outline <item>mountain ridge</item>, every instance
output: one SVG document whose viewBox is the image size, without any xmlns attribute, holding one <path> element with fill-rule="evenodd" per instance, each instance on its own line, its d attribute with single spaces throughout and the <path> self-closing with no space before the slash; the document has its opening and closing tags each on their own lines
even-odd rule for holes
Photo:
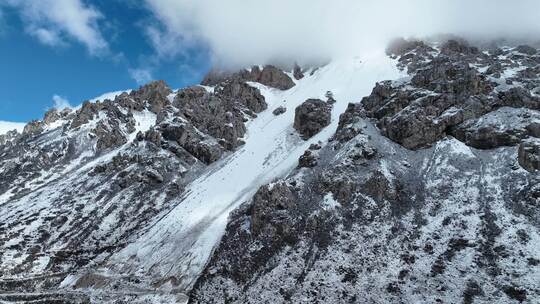
<svg viewBox="0 0 540 304">
<path fill-rule="evenodd" d="M 481 49 L 453 39 L 439 44 L 410 40 L 397 40 L 382 54 L 337 60 L 321 67 L 283 71 L 273 66 L 256 67 L 225 75 L 209 74 L 203 85 L 172 91 L 162 80 L 99 102 L 85 102 L 80 108 L 48 112 L 42 120 L 29 123 L 21 134 L 0 135 L 0 240 L 1 300 L 25 300 L 32 294 L 67 302 L 109 302 L 164 303 L 190 301 L 194 303 L 245 303 L 327 301 L 334 303 L 362 301 L 381 303 L 405 299 L 409 301 L 450 302 L 493 301 L 497 299 L 531 301 L 538 293 L 531 278 L 538 274 L 539 248 L 534 245 L 538 237 L 538 144 L 539 74 L 540 56 L 529 47 Z M 456 269 L 474 275 L 463 284 Z"/>
</svg>

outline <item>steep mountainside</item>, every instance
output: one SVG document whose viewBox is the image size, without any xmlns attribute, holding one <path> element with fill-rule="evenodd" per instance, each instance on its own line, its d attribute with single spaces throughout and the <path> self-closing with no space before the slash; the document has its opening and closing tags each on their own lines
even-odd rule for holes
<svg viewBox="0 0 540 304">
<path fill-rule="evenodd" d="M 508 303 L 519 302 L 536 303 L 540 297 L 540 186 L 538 145 L 540 133 L 539 57 L 536 50 L 526 47 L 480 50 L 457 40 L 433 47 L 421 42 L 397 41 L 387 50 L 401 69 L 407 70 L 409 77 L 377 84 L 370 95 L 357 104 L 350 104 L 341 117 L 337 131 L 325 147 L 313 146 L 299 161 L 299 167 L 287 176 L 261 187 L 252 199 L 233 213 L 225 235 L 191 294 L 192 303 Z"/>
<path fill-rule="evenodd" d="M 333 61 L 319 68 L 294 68 L 290 73 L 273 66 L 257 66 L 233 73 L 212 71 L 200 85 L 173 91 L 163 82 L 153 82 L 131 92 L 119 92 L 85 103 L 79 108 L 48 112 L 42 120 L 28 123 L 21 134 L 12 132 L 0 136 L 0 300 L 39 303 L 248 303 L 490 303 L 534 302 L 540 295 L 540 127 L 540 52 L 528 46 L 478 49 L 462 41 L 451 40 L 440 44 L 397 40 L 383 53 Z"/>
</svg>

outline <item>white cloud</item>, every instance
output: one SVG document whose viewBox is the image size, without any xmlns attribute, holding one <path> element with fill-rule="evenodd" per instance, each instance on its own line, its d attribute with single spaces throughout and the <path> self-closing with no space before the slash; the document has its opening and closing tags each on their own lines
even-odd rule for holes
<svg viewBox="0 0 540 304">
<path fill-rule="evenodd" d="M 72 108 L 72 106 L 67 99 L 58 95 L 53 95 L 52 99 L 54 104 L 54 106 L 53 107 L 58 110 L 62 110 L 66 108 Z"/>
<path fill-rule="evenodd" d="M 42 43 L 51 46 L 58 46 L 65 45 L 65 44 L 60 36 L 59 38 L 59 33 L 54 31 L 48 30 L 44 28 L 39 28 L 28 32 L 34 36 Z"/>
<path fill-rule="evenodd" d="M 150 70 L 142 68 L 136 68 L 134 69 L 129 69 L 129 73 L 132 79 L 133 79 L 140 85 L 145 84 L 153 80 L 153 78 Z"/>
<path fill-rule="evenodd" d="M 178 50 L 200 41 L 208 45 L 217 61 L 238 64 L 262 63 L 283 59 L 293 59 L 304 61 L 366 51 L 366 49 L 386 45 L 388 40 L 397 36 L 424 36 L 442 33 L 449 33 L 472 37 L 494 38 L 499 36 L 516 37 L 531 37 L 540 33 L 540 1 L 536 0 L 331 0 L 196 0 L 145 0 L 162 26 L 162 30 L 158 31 L 154 27 L 149 33 L 159 54 L 171 54 L 171 44 Z"/>
<path fill-rule="evenodd" d="M 103 37 L 98 26 L 98 20 L 104 17 L 96 8 L 87 5 L 81 0 L 3 0 L 4 3 L 0 5 L 7 5 L 15 8 L 19 10 L 27 32 L 35 37 L 41 42 L 47 45 L 54 46 L 66 45 L 68 39 L 74 39 L 85 45 L 91 54 L 96 55 L 102 54 L 108 51 L 108 44 Z"/>
</svg>

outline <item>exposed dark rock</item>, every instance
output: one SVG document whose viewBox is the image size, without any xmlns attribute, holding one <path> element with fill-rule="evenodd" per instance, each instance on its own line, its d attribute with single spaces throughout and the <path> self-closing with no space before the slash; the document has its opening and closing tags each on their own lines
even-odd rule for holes
<svg viewBox="0 0 540 304">
<path fill-rule="evenodd" d="M 261 70 L 258 66 L 254 66 L 249 70 L 242 70 L 236 73 L 232 73 L 214 70 L 209 73 L 203 80 L 201 84 L 210 86 L 214 86 L 220 83 L 231 81 L 247 82 L 246 81 L 258 82 L 267 86 L 283 90 L 287 90 L 291 88 L 295 85 L 291 78 L 281 70 L 276 67 L 271 65 L 267 65 Z"/>
<path fill-rule="evenodd" d="M 312 168 L 316 166 L 317 166 L 317 156 L 310 150 L 306 150 L 303 155 L 299 158 L 299 162 L 298 167 L 301 168 Z"/>
<path fill-rule="evenodd" d="M 526 300 L 527 298 L 527 291 L 513 286 L 505 286 L 503 290 L 506 295 L 511 299 L 519 301 L 520 303 Z"/>
<path fill-rule="evenodd" d="M 291 78 L 282 71 L 274 66 L 268 65 L 261 70 L 256 66 L 252 68 L 251 73 L 252 81 L 258 82 L 265 85 L 283 90 L 287 90 L 295 86 L 295 85 Z"/>
<path fill-rule="evenodd" d="M 168 95 L 173 92 L 163 80 L 158 81 L 153 81 L 148 84 L 141 87 L 137 90 L 133 91 L 129 94 L 136 102 L 141 103 L 148 102 L 150 111 L 156 114 L 160 112 L 163 108 L 169 104 Z"/>
<path fill-rule="evenodd" d="M 182 124 L 178 125 L 164 125 L 160 126 L 163 138 L 167 140 L 171 140 L 177 142 L 182 147 L 204 163 L 209 164 L 217 160 L 221 157 L 223 150 L 220 145 L 208 138 L 204 138 L 200 133 L 196 131 L 194 127 L 187 124 Z"/>
<path fill-rule="evenodd" d="M 88 101 L 85 101 L 82 105 L 80 109 L 76 111 L 75 117 L 72 121 L 70 125 L 70 129 L 75 129 L 79 127 L 84 124 L 85 124 L 94 119 L 94 118 L 98 113 L 101 109 L 102 105 L 99 103 L 92 103 Z"/>
<path fill-rule="evenodd" d="M 329 104 L 333 104 L 337 102 L 334 97 L 333 92 L 329 91 L 327 91 L 325 95 L 325 96 L 327 99 L 327 103 Z"/>
<path fill-rule="evenodd" d="M 529 55 L 533 55 L 537 54 L 537 49 L 534 48 L 528 45 L 521 45 L 517 47 L 516 46 L 515 51 L 516 51 L 523 54 Z"/>
<path fill-rule="evenodd" d="M 25 126 L 22 133 L 24 135 L 33 136 L 38 134 L 42 132 L 43 130 L 43 126 L 42 122 L 37 120 L 34 120 L 25 125 Z"/>
<path fill-rule="evenodd" d="M 61 116 L 57 109 L 51 109 L 47 111 L 44 116 L 43 123 L 48 124 L 46 125 L 53 123 L 61 118 Z"/>
<path fill-rule="evenodd" d="M 309 149 L 312 150 L 320 150 L 322 148 L 320 144 L 318 143 L 314 143 L 310 145 Z"/>
<path fill-rule="evenodd" d="M 253 199 L 253 204 L 251 208 L 251 231 L 256 235 L 263 234 L 272 239 L 289 239 L 294 238 L 294 219 L 291 213 L 295 208 L 298 197 L 296 193 L 289 186 L 279 183 L 272 186 L 261 187 L 255 195 Z"/>
<path fill-rule="evenodd" d="M 458 96 L 466 96 L 489 93 L 492 89 L 491 83 L 487 82 L 484 77 L 477 72 L 477 70 L 471 67 L 467 63 L 457 62 L 453 62 L 449 59 L 445 57 L 436 57 L 425 69 L 419 70 L 417 74 L 413 76 L 411 83 L 415 86 L 439 93 L 443 93 L 454 94 Z"/>
<path fill-rule="evenodd" d="M 525 169 L 531 172 L 533 172 L 540 169 L 540 139 L 532 138 L 527 140 L 523 140 L 519 146 L 518 155 L 518 160 L 520 165 Z"/>
<path fill-rule="evenodd" d="M 361 120 L 363 113 L 362 109 L 362 105 L 357 103 L 349 103 L 345 112 L 340 115 L 339 122 L 335 137 L 339 142 L 345 142 L 350 140 L 362 132 L 361 127 L 359 124 Z"/>
<path fill-rule="evenodd" d="M 96 146 L 98 150 L 103 150 L 112 148 L 120 146 L 126 143 L 127 139 L 125 135 L 116 127 L 103 122 L 99 122 L 95 129 L 93 131 L 98 138 L 97 142 L 97 146 Z"/>
<path fill-rule="evenodd" d="M 280 106 L 275 109 L 274 109 L 272 113 L 277 116 L 282 114 L 286 112 L 286 107 L 284 106 Z"/>
<path fill-rule="evenodd" d="M 160 145 L 161 147 L 161 142 L 162 136 L 161 138 L 161 133 L 157 131 L 154 129 L 149 129 L 144 135 L 144 139 L 154 144 L 159 147 Z"/>
<path fill-rule="evenodd" d="M 522 139 L 535 135 L 536 125 L 532 122 L 536 119 L 540 119 L 540 113 L 534 112 L 521 108 L 514 108 L 504 107 L 476 119 L 470 119 L 451 130 L 451 134 L 465 143 L 470 146 L 481 149 L 490 149 L 505 146 L 513 146 L 520 143 Z"/>
<path fill-rule="evenodd" d="M 479 49 L 478 48 L 469 46 L 469 44 L 465 41 L 451 40 L 446 41 L 441 47 L 441 53 L 445 55 L 463 54 L 464 55 L 475 55 L 479 53 Z"/>
<path fill-rule="evenodd" d="M 392 41 L 386 49 L 386 53 L 389 55 L 400 56 L 404 55 L 409 52 L 410 52 L 419 48 L 428 47 L 424 42 L 417 40 L 406 40 L 402 38 L 397 38 Z"/>
<path fill-rule="evenodd" d="M 525 107 L 533 110 L 539 108 L 539 99 L 522 87 L 511 88 L 507 91 L 494 92 L 495 84 L 491 82 L 474 68 L 470 66 L 468 61 L 459 56 L 449 56 L 453 54 L 476 55 L 478 50 L 456 41 L 450 41 L 443 47 L 447 56 L 441 54 L 415 71 L 409 86 L 387 82 L 377 84 L 372 93 L 362 101 L 367 115 L 378 120 L 378 126 L 386 136 L 410 149 L 416 149 L 428 147 L 448 134 L 453 135 L 474 147 L 485 148 L 517 144 L 523 138 L 530 135 L 535 136 L 530 130 L 536 130 L 536 125 L 527 125 L 527 115 L 536 115 L 525 110 L 515 113 L 508 109 L 495 114 L 489 114 L 484 120 L 483 116 L 503 106 L 518 108 Z M 500 120 L 506 121 L 515 119 L 509 116 L 516 116 L 521 123 L 509 125 L 503 132 L 498 126 Z M 500 73 L 503 68 L 499 63 L 498 68 L 486 73 Z M 497 63 L 491 63 L 491 67 L 495 67 Z"/>
<path fill-rule="evenodd" d="M 304 75 L 301 67 L 296 64 L 295 64 L 293 72 L 293 75 L 296 80 L 300 80 L 300 79 L 304 78 Z"/>
<path fill-rule="evenodd" d="M 308 139 L 319 133 L 322 129 L 330 124 L 331 120 L 331 106 L 319 99 L 309 99 L 296 108 L 295 112 L 294 127 L 301 135 L 304 139 Z"/>
<path fill-rule="evenodd" d="M 224 98 L 232 100 L 239 103 L 243 105 L 253 112 L 258 113 L 267 109 L 267 105 L 264 98 L 261 94 L 259 90 L 245 83 L 241 82 L 230 82 L 225 85 L 219 92 L 219 97 L 223 96 Z"/>
<path fill-rule="evenodd" d="M 223 99 L 216 95 L 206 92 L 205 88 L 197 87 L 190 87 L 179 92 L 174 101 L 175 106 L 181 111 L 182 115 L 188 120 L 200 131 L 207 133 L 217 139 L 221 139 L 225 148 L 229 149 L 233 149 L 237 147 L 242 143 L 238 140 L 246 133 L 243 117 L 240 107 L 235 106 L 235 100 L 229 99 Z"/>
<path fill-rule="evenodd" d="M 531 109 L 540 109 L 540 97 L 532 96 L 529 90 L 527 90 L 522 87 L 516 87 L 508 90 L 509 91 L 500 92 L 498 96 L 501 100 L 501 104 L 506 106 L 519 108 L 520 107 L 525 107 Z"/>
</svg>

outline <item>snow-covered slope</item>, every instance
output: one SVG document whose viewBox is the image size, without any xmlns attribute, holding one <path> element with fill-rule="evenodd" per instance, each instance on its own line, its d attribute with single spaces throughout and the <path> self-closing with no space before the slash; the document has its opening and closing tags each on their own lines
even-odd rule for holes
<svg viewBox="0 0 540 304">
<path fill-rule="evenodd" d="M 0 121 L 0 135 L 5 134 L 10 131 L 17 130 L 18 132 L 22 132 L 23 128 L 24 130 L 25 123 L 10 122 L 4 121 Z"/>
<path fill-rule="evenodd" d="M 326 143 L 335 131 L 340 115 L 346 108 L 349 102 L 356 101 L 369 93 L 376 82 L 385 79 L 394 79 L 400 77 L 399 72 L 392 61 L 382 53 L 378 56 L 369 56 L 333 62 L 298 81 L 295 87 L 286 91 L 269 88 L 257 83 L 251 84 L 260 89 L 268 105 L 268 109 L 248 124 L 248 131 L 245 138 L 246 144 L 233 154 L 215 164 L 203 175 L 191 183 L 186 192 L 186 196 L 171 203 L 178 205 L 163 218 L 153 224 L 151 228 L 123 250 L 111 257 L 107 266 L 113 268 L 122 275 L 130 274 L 147 277 L 161 278 L 174 277 L 179 289 L 188 291 L 204 266 L 214 247 L 219 241 L 227 223 L 228 214 L 240 204 L 250 199 L 260 186 L 285 175 L 296 167 L 299 156 L 313 143 L 319 142 Z M 324 98 L 327 91 L 332 91 L 337 102 L 332 111 L 332 123 L 309 141 L 302 140 L 293 129 L 294 109 L 308 98 Z M 280 106 L 284 106 L 288 109 L 283 115 L 275 116 L 271 111 Z"/>
</svg>

